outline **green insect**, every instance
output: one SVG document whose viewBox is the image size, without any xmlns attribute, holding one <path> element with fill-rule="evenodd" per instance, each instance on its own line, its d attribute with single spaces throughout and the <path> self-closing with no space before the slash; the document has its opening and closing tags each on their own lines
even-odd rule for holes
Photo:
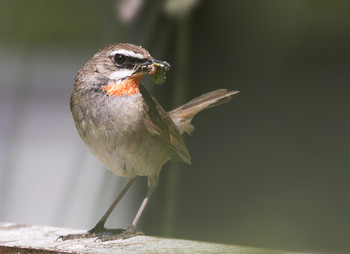
<svg viewBox="0 0 350 254">
<path fill-rule="evenodd" d="M 164 64 L 157 63 L 153 63 L 152 68 L 150 72 L 153 76 L 154 82 L 156 84 L 161 84 L 165 82 L 166 78 L 166 71 L 169 69 L 170 65 L 168 66 L 162 65 Z"/>
<path fill-rule="evenodd" d="M 166 71 L 163 69 L 157 69 L 154 75 L 153 74 L 154 83 L 157 84 L 161 84 L 165 82 L 166 78 Z"/>
</svg>

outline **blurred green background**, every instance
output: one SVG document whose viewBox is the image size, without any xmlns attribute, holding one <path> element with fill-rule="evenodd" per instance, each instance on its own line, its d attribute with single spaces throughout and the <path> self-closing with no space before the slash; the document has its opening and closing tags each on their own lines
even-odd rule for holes
<svg viewBox="0 0 350 254">
<path fill-rule="evenodd" d="M 347 1 L 259 0 L 225 1 L 134 1 L 0 0 L 0 221 L 81 228 L 91 228 L 126 182 L 103 168 L 89 153 L 78 137 L 69 110 L 69 100 L 75 73 L 96 51 L 116 42 L 129 42 L 144 46 L 156 58 L 169 61 L 172 65 L 166 84 L 154 87 L 150 78 L 144 81 L 166 109 L 170 109 L 205 92 L 219 88 L 242 91 L 229 103 L 202 113 L 194 119 L 195 133 L 184 138 L 192 156 L 192 165 L 188 166 L 178 162 L 170 162 L 163 168 L 159 186 L 141 220 L 140 228 L 147 234 L 153 235 L 287 250 L 329 253 L 348 253 L 350 249 L 350 188 L 349 184 L 350 148 L 349 52 L 350 38 L 350 5 Z M 141 179 L 121 204 L 109 222 L 109 226 L 126 227 L 131 221 L 146 189 L 146 181 Z"/>
</svg>

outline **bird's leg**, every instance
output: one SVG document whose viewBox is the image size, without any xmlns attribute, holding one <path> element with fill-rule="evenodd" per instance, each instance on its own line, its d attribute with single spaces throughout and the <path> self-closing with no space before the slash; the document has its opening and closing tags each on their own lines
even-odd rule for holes
<svg viewBox="0 0 350 254">
<path fill-rule="evenodd" d="M 124 231 L 116 235 L 117 234 L 103 235 L 97 237 L 102 241 L 106 241 L 118 239 L 124 239 L 129 238 L 133 236 L 138 235 L 138 233 L 135 233 L 136 226 L 148 202 L 155 189 L 155 187 L 151 186 L 149 186 L 147 193 L 135 217 L 131 225 Z"/>
<path fill-rule="evenodd" d="M 70 240 L 75 239 L 86 238 L 99 237 L 103 235 L 119 234 L 126 230 L 120 229 L 107 229 L 105 228 L 105 224 L 108 218 L 117 205 L 126 193 L 131 186 L 135 181 L 137 177 L 133 177 L 135 178 L 130 179 L 126 186 L 123 189 L 108 209 L 102 217 L 94 227 L 86 232 L 87 233 L 77 234 L 70 234 L 65 236 L 61 236 L 57 239 L 66 240 Z"/>
</svg>

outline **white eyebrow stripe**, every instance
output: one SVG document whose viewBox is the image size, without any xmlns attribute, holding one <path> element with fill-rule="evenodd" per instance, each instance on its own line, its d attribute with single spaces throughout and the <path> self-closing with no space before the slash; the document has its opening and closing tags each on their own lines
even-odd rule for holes
<svg viewBox="0 0 350 254">
<path fill-rule="evenodd" d="M 113 51 L 109 54 L 111 55 L 120 54 L 131 57 L 140 59 L 144 59 L 147 58 L 143 55 L 138 53 L 135 53 L 135 52 L 123 49 L 121 49 Z"/>
</svg>

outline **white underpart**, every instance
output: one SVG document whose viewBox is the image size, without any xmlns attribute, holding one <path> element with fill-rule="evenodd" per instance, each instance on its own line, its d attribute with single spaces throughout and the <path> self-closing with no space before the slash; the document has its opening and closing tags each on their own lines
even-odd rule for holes
<svg viewBox="0 0 350 254">
<path fill-rule="evenodd" d="M 112 72 L 109 76 L 110 79 L 113 80 L 119 80 L 124 79 L 131 76 L 134 72 L 134 70 L 124 69 L 119 69 L 119 70 Z"/>
<path fill-rule="evenodd" d="M 119 50 L 112 51 L 110 54 L 110 56 L 112 56 L 116 54 L 122 54 L 122 55 L 131 57 L 136 58 L 142 59 L 142 60 L 146 58 L 144 55 L 137 53 L 135 53 L 135 52 L 123 49 L 119 49 Z"/>
</svg>

